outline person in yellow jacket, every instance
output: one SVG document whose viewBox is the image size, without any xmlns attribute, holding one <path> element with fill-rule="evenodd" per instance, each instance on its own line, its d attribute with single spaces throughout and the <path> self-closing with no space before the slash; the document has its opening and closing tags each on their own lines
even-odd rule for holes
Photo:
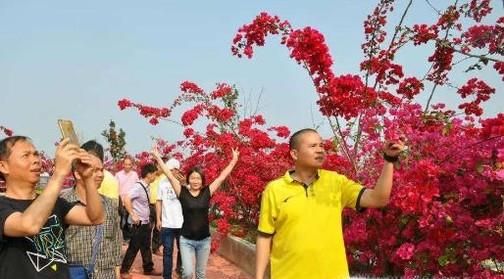
<svg viewBox="0 0 504 279">
<path fill-rule="evenodd" d="M 104 178 L 98 190 L 98 193 L 113 200 L 113 201 L 118 203 L 119 197 L 119 183 L 115 176 L 107 170 L 104 170 Z"/>
</svg>

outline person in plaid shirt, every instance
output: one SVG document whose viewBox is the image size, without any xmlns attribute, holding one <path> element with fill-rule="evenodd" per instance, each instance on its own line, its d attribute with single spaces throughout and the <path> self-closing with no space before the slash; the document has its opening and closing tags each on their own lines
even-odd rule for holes
<svg viewBox="0 0 504 279">
<path fill-rule="evenodd" d="M 110 198 L 100 195 L 105 213 L 106 218 L 102 225 L 94 226 L 69 226 L 66 231 L 66 248 L 69 263 L 74 264 L 79 264 L 88 267 L 92 262 L 92 257 L 93 241 L 101 240 L 98 244 L 97 256 L 94 264 L 93 279 L 113 279 L 118 278 L 121 259 L 120 254 L 121 242 L 118 209 L 114 202 Z M 86 204 L 85 194 L 85 185 L 78 174 L 74 172 L 76 180 L 76 185 L 61 196 L 70 203 Z M 103 147 L 95 141 L 88 141 L 80 147 L 96 157 L 103 163 Z M 97 177 L 97 185 L 100 185 L 103 179 L 103 168 L 100 168 Z"/>
</svg>

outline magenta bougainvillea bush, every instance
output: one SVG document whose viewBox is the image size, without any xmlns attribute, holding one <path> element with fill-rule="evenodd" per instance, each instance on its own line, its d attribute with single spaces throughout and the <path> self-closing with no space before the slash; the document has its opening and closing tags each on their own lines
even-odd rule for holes
<svg viewBox="0 0 504 279">
<path fill-rule="evenodd" d="M 360 72 L 338 74 L 323 34 L 311 27 L 295 28 L 290 22 L 264 12 L 237 30 L 231 48 L 232 54 L 239 58 L 253 58 L 255 48 L 265 46 L 267 37 L 278 36 L 293 60 L 306 70 L 312 80 L 320 111 L 330 124 L 333 134 L 325 140 L 328 155 L 325 167 L 340 172 L 369 187 L 373 187 L 382 167 L 380 148 L 384 140 L 405 137 L 408 148 L 397 165 L 390 204 L 384 209 L 368 209 L 363 214 L 345 210 L 344 231 L 350 268 L 354 274 L 366 274 L 376 276 L 468 276 L 482 278 L 504 277 L 504 219 L 503 206 L 504 184 L 504 113 L 485 118 L 482 105 L 500 92 L 483 78 L 479 70 L 486 67 L 491 69 L 499 81 L 504 80 L 504 17 L 499 17 L 491 24 L 482 24 L 495 9 L 502 9 L 500 1 L 483 0 L 456 1 L 437 11 L 439 16 L 436 21 L 407 25 L 402 22 L 412 10 L 410 0 L 401 14 L 401 20 L 391 28 L 387 24 L 396 3 L 391 0 L 381 0 L 364 22 L 365 41 L 361 46 L 364 58 L 360 65 Z M 153 125 L 157 125 L 160 119 L 170 119 L 174 110 L 184 104 L 184 111 L 179 122 L 185 127 L 180 141 L 172 143 L 157 139 L 164 154 L 182 158 L 184 169 L 200 164 L 205 170 L 208 180 L 212 180 L 229 161 L 231 147 L 239 147 L 241 154 L 239 162 L 226 184 L 213 198 L 212 218 L 221 233 L 227 233 L 232 225 L 239 223 L 244 230 L 254 229 L 257 224 L 260 196 L 265 184 L 292 166 L 286 141 L 291 131 L 286 126 L 270 126 L 263 115 L 238 116 L 238 92 L 232 85 L 221 83 L 208 92 L 189 80 L 180 85 L 180 94 L 169 107 L 152 107 L 126 99 L 118 101 L 120 109 L 134 108 Z M 426 47 L 432 54 L 424 61 L 429 67 L 423 76 L 406 75 L 408 65 L 403 65 L 395 59 L 398 53 Z M 431 104 L 432 96 L 442 87 L 460 96 L 458 104 Z M 454 69 L 468 72 L 465 83 L 457 84 L 449 78 Z M 427 96 L 427 104 L 420 104 L 416 97 L 422 94 Z M 139 160 L 148 160 L 148 153 L 138 154 Z M 467 69 L 459 68 L 463 60 Z"/>
</svg>

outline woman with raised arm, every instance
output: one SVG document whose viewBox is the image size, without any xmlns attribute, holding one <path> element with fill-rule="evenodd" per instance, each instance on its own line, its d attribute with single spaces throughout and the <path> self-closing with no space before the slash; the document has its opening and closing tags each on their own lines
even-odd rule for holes
<svg viewBox="0 0 504 279">
<path fill-rule="evenodd" d="M 202 279 L 206 278 L 206 268 L 210 251 L 210 245 L 211 241 L 209 225 L 209 215 L 210 199 L 213 194 L 223 183 L 232 171 L 238 161 L 239 153 L 237 149 L 232 149 L 232 160 L 214 181 L 207 186 L 203 172 L 198 168 L 191 169 L 187 174 L 187 180 L 189 187 L 182 187 L 179 180 L 175 177 L 162 160 L 157 148 L 153 148 L 152 154 L 169 180 L 181 203 L 184 220 L 181 231 L 180 243 L 183 271 L 183 279 L 187 279 L 192 278 L 194 271 L 194 266 L 192 260 L 195 256 L 196 260 L 195 269 L 196 279 Z"/>
</svg>

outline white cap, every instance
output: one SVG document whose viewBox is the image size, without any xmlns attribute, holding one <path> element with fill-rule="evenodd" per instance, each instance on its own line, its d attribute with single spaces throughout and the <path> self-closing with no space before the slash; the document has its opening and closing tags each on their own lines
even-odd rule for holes
<svg viewBox="0 0 504 279">
<path fill-rule="evenodd" d="M 177 159 L 173 158 L 170 159 L 165 162 L 165 164 L 168 168 L 168 169 L 172 170 L 173 169 L 180 169 L 180 163 Z"/>
</svg>

